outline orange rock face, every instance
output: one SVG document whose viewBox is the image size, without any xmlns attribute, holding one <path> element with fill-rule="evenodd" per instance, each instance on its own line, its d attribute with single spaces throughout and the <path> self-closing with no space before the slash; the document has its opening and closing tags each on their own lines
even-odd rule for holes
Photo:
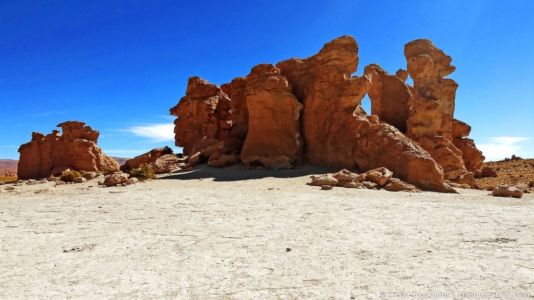
<svg viewBox="0 0 534 300">
<path fill-rule="evenodd" d="M 444 182 L 447 178 L 463 183 L 472 183 L 473 175 L 469 172 L 480 167 L 481 155 L 466 134 L 459 134 L 454 130 L 466 131 L 453 123 L 454 99 L 457 83 L 445 77 L 454 71 L 450 58 L 427 40 L 417 40 L 406 45 L 405 54 L 408 64 L 407 71 L 400 69 L 392 76 L 377 65 L 368 65 L 363 77 L 352 76 L 358 65 L 358 45 L 352 36 L 342 36 L 324 45 L 320 52 L 306 59 L 288 59 L 273 66 L 265 64 L 254 67 L 248 76 L 237 78 L 219 88 L 197 77 L 190 79 L 185 97 L 170 111 L 179 118 L 175 122 L 176 145 L 184 147 L 184 152 L 197 160 L 204 156 L 212 166 L 226 166 L 239 161 L 249 165 L 271 167 L 292 167 L 301 160 L 324 166 L 366 170 L 385 167 L 402 179 L 424 189 L 446 192 L 454 191 Z M 359 104 L 367 92 L 372 101 L 372 115 L 368 116 Z M 405 84 L 409 74 L 414 80 L 414 87 Z"/>
<path fill-rule="evenodd" d="M 265 64 L 254 67 L 247 77 L 246 92 L 247 107 L 249 119 L 248 124 L 248 132 L 241 153 L 241 160 L 244 164 L 254 166 L 261 166 L 269 168 L 290 168 L 300 161 L 303 143 L 300 134 L 300 117 L 302 106 L 294 95 L 288 81 L 280 74 L 280 70 L 272 65 Z"/>
<path fill-rule="evenodd" d="M 412 96 L 409 88 L 405 82 L 406 78 L 404 73 L 399 70 L 397 75 L 390 75 L 378 65 L 373 64 L 365 67 L 365 76 L 369 79 L 371 86 L 368 94 L 372 104 L 372 109 L 371 113 L 378 116 L 380 120 L 394 126 L 405 134 L 407 121 L 410 111 L 410 103 Z"/>
<path fill-rule="evenodd" d="M 405 45 L 405 55 L 408 66 L 408 72 L 414 83 L 410 112 L 407 124 L 407 135 L 418 143 L 429 152 L 432 156 L 443 168 L 446 179 L 474 185 L 473 174 L 467 174 L 468 170 L 475 171 L 481 167 L 483 158 L 480 151 L 476 149 L 473 141 L 465 138 L 470 130 L 465 123 L 458 123 L 454 126 L 453 117 L 455 105 L 455 94 L 458 86 L 455 81 L 445 77 L 454 72 L 455 67 L 451 65 L 452 59 L 441 50 L 434 46 L 431 41 L 422 39 L 413 41 Z"/>
<path fill-rule="evenodd" d="M 175 134 L 176 146 L 183 147 L 184 154 L 191 155 L 197 152 L 203 152 L 205 148 L 224 140 L 228 139 L 232 126 L 232 122 L 230 116 L 230 110 L 231 102 L 229 97 L 218 87 L 198 77 L 193 77 L 189 79 L 185 97 L 182 98 L 177 105 L 170 110 L 171 114 L 178 117 L 175 121 Z"/>
<path fill-rule="evenodd" d="M 23 145 L 19 148 L 20 158 L 18 165 L 18 177 L 21 179 L 38 179 L 60 174 L 67 169 L 71 169 L 79 171 L 98 172 L 110 172 L 119 170 L 119 166 L 117 162 L 103 153 L 101 149 L 97 146 L 98 132 L 87 126 L 82 122 L 70 121 L 59 124 L 58 127 L 62 128 L 63 134 L 59 135 L 59 131 L 55 130 L 50 134 L 46 136 L 40 133 L 32 133 L 32 140 L 28 143 Z"/>
</svg>

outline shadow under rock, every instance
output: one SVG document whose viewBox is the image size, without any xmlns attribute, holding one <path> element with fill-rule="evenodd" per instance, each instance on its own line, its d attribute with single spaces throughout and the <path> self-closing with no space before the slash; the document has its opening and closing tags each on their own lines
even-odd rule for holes
<svg viewBox="0 0 534 300">
<path fill-rule="evenodd" d="M 172 180 L 190 180 L 212 178 L 216 181 L 235 181 L 257 179 L 272 177 L 277 178 L 287 178 L 307 176 L 308 175 L 321 174 L 338 171 L 338 169 L 327 168 L 323 167 L 306 164 L 290 169 L 271 170 L 263 169 L 257 169 L 247 168 L 241 165 L 236 165 L 224 168 L 219 168 L 209 167 L 206 165 L 199 165 L 190 171 L 178 172 L 171 174 L 165 175 L 159 178 L 161 180 L 171 179 Z"/>
</svg>

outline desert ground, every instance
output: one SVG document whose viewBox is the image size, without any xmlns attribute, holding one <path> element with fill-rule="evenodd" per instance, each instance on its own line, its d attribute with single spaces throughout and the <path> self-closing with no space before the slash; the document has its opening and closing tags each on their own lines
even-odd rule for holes
<svg viewBox="0 0 534 300">
<path fill-rule="evenodd" d="M 10 192 L 0 185 L 0 298 L 64 298 L 133 299 L 236 299 L 249 298 L 272 299 L 363 299 L 367 298 L 406 299 L 428 298 L 445 299 L 533 299 L 534 292 L 534 194 L 526 194 L 520 199 L 491 197 L 488 191 L 459 190 L 459 194 L 389 192 L 338 188 L 327 191 L 307 185 L 310 174 L 323 172 L 308 166 L 288 171 L 243 170 L 235 167 L 223 170 L 202 168 L 124 187 L 103 188 L 94 180 L 85 183 L 53 187 L 53 183 L 17 186 Z"/>
</svg>

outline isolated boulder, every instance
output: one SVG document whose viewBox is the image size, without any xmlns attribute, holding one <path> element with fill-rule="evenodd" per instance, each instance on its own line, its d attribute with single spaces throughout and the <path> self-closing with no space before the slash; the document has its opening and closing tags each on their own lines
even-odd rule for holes
<svg viewBox="0 0 534 300">
<path fill-rule="evenodd" d="M 32 133 L 32 140 L 28 143 L 21 145 L 19 149 L 20 157 L 18 165 L 18 179 L 38 179 L 50 177 L 52 175 L 60 175 L 64 170 L 71 169 L 77 171 L 100 172 L 111 172 L 120 170 L 117 162 L 103 153 L 101 149 L 97 146 L 98 132 L 82 122 L 74 121 L 69 121 L 57 125 L 62 128 L 63 134 L 56 130 L 46 136 L 40 133 Z"/>
<path fill-rule="evenodd" d="M 493 188 L 492 195 L 498 197 L 506 197 L 521 198 L 523 195 L 523 190 L 520 188 L 516 186 L 508 185 L 499 185 Z"/>
</svg>

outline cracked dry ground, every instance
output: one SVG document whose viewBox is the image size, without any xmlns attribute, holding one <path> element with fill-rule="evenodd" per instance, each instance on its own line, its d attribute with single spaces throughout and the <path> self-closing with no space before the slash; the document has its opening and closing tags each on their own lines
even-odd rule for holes
<svg viewBox="0 0 534 300">
<path fill-rule="evenodd" d="M 522 199 L 492 198 L 486 191 L 460 190 L 460 194 L 414 193 L 398 193 L 337 188 L 327 192 L 305 185 L 309 176 L 232 180 L 176 176 L 172 179 L 161 179 L 122 188 L 98 188 L 95 182 L 53 188 L 50 184 L 18 187 L 13 191 L 0 194 L 0 298 L 44 298 L 69 296 L 76 298 L 178 298 L 201 299 L 284 298 L 377 298 L 382 292 L 473 291 L 522 291 L 534 296 L 534 196 L 528 193 Z"/>
</svg>

